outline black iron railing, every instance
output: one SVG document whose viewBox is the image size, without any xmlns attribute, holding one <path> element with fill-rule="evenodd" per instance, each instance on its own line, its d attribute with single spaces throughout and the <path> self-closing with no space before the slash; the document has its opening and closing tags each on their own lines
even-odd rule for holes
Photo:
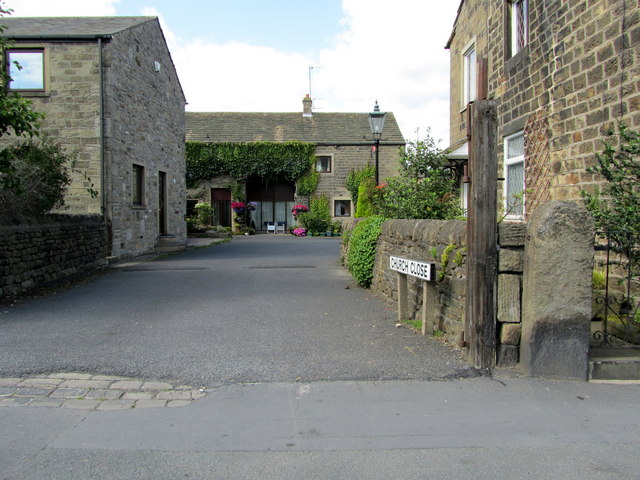
<svg viewBox="0 0 640 480">
<path fill-rule="evenodd" d="M 592 317 L 592 322 L 598 322 L 594 328 L 592 345 L 596 346 L 619 347 L 636 346 L 640 344 L 640 283 L 640 235 L 629 232 L 599 232 L 596 239 L 596 264 L 601 266 L 594 271 L 594 311 Z"/>
</svg>

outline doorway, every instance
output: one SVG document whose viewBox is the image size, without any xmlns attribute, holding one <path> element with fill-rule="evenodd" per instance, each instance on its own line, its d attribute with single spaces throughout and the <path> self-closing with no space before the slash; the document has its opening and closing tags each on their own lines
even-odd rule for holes
<svg viewBox="0 0 640 480">
<path fill-rule="evenodd" d="M 159 235 L 167 235 L 166 202 L 166 189 L 167 185 L 166 178 L 166 172 L 159 171 L 158 194 L 158 204 L 159 226 Z"/>
<path fill-rule="evenodd" d="M 294 183 L 290 182 L 286 182 L 270 184 L 266 184 L 261 180 L 251 180 L 247 182 L 247 199 L 256 203 L 256 210 L 252 211 L 252 219 L 256 230 L 266 230 L 266 226 L 267 222 L 285 222 L 286 229 L 294 224 L 294 219 L 291 210 L 294 205 L 295 189 Z"/>
<path fill-rule="evenodd" d="M 231 227 L 231 194 L 230 190 L 221 188 L 211 188 L 211 203 L 213 211 L 213 226 Z"/>
</svg>

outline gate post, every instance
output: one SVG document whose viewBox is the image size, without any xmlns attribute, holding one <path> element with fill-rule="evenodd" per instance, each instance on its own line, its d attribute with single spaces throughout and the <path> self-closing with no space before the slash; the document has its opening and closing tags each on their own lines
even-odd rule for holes
<svg viewBox="0 0 640 480">
<path fill-rule="evenodd" d="M 496 153 L 497 121 L 496 100 L 481 100 L 471 104 L 471 135 L 469 153 L 469 174 L 471 181 L 469 192 L 467 223 L 467 282 L 465 308 L 465 343 L 469 346 L 468 361 L 471 366 L 481 369 L 494 368 L 496 361 L 496 300 L 497 266 L 497 157 Z"/>
</svg>

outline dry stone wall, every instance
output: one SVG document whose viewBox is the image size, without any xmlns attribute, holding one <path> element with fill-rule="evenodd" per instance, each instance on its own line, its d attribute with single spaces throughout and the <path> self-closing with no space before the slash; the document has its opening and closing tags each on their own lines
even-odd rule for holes
<svg viewBox="0 0 640 480">
<path fill-rule="evenodd" d="M 384 223 L 377 247 L 372 290 L 390 302 L 398 302 L 397 273 L 389 269 L 389 256 L 396 256 L 436 264 L 435 303 L 427 306 L 431 311 L 427 312 L 427 317 L 433 319 L 434 328 L 444 333 L 452 341 L 458 341 L 464 328 L 466 285 L 466 225 L 465 221 L 419 220 L 389 220 Z M 526 224 L 510 224 L 504 223 L 499 226 L 497 325 L 498 339 L 497 362 L 500 367 L 514 365 L 518 361 L 521 330 L 522 281 Z M 422 282 L 416 278 L 408 277 L 408 320 L 422 318 Z M 343 259 L 346 254 L 343 248 Z"/>
<path fill-rule="evenodd" d="M 68 216 L 64 215 L 50 215 L 30 222 L 16 225 L 9 221 L 0 218 L 0 297 L 20 294 L 44 285 L 63 280 L 69 277 L 88 272 L 106 263 L 107 251 L 107 227 L 103 217 L 96 215 Z"/>
</svg>

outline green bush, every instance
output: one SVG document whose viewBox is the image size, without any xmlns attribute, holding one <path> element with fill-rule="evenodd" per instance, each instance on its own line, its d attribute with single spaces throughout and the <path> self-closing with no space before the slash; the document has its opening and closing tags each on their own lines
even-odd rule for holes
<svg viewBox="0 0 640 480">
<path fill-rule="evenodd" d="M 205 202 L 199 202 L 194 207 L 197 214 L 197 221 L 199 225 L 204 226 L 208 226 L 213 224 L 213 210 L 210 204 Z"/>
<path fill-rule="evenodd" d="M 367 179 L 371 179 L 375 182 L 374 178 L 375 176 L 375 166 L 370 164 L 360 169 L 355 169 L 349 172 L 346 182 L 346 187 L 351 194 L 353 205 L 357 205 L 359 196 L 359 188 L 362 182 Z"/>
<path fill-rule="evenodd" d="M 370 287 L 373 276 L 373 271 L 377 241 L 381 233 L 384 217 L 380 216 L 372 216 L 363 220 L 356 225 L 349 236 L 349 242 L 347 258 L 348 267 L 357 284 L 366 288 Z"/>
<path fill-rule="evenodd" d="M 375 214 L 374 205 L 373 201 L 376 188 L 374 179 L 370 178 L 367 178 L 363 180 L 358 189 L 358 198 L 355 215 L 355 218 L 362 218 L 371 216 Z"/>
<path fill-rule="evenodd" d="M 12 215 L 40 215 L 64 206 L 64 197 L 71 180 L 71 174 L 74 170 L 74 159 L 63 151 L 62 146 L 42 141 L 38 144 L 29 142 L 8 147 L 0 151 L 2 162 L 7 168 L 0 173 L 0 211 Z M 92 197 L 95 192 L 91 188 Z"/>
<path fill-rule="evenodd" d="M 307 229 L 312 234 L 323 233 L 330 229 L 332 219 L 330 211 L 330 201 L 328 196 L 322 194 L 311 198 L 309 212 L 305 212 L 298 214 L 297 223 Z"/>
<path fill-rule="evenodd" d="M 312 197 L 310 203 L 310 210 L 311 214 L 320 219 L 330 223 L 332 218 L 330 208 L 330 200 L 328 196 L 324 194 L 323 194 Z"/>
<path fill-rule="evenodd" d="M 401 158 L 401 172 L 399 176 L 387 180 L 387 185 L 380 189 L 376 190 L 374 201 L 375 208 L 378 213 L 388 218 L 401 219 L 456 219 L 463 213 L 456 194 L 457 188 L 449 161 L 444 150 L 437 148 L 436 143 L 428 134 L 426 139 L 413 143 L 409 143 Z"/>
</svg>

